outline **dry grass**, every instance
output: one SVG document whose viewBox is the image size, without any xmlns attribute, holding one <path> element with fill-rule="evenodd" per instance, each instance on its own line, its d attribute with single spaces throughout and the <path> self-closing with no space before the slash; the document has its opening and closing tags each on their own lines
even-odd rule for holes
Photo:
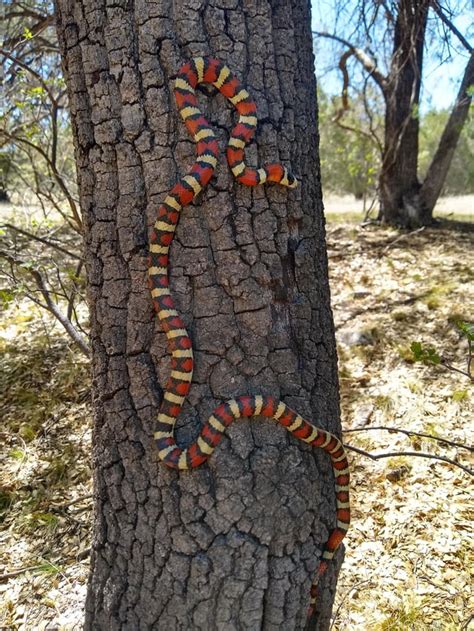
<svg viewBox="0 0 474 631">
<path fill-rule="evenodd" d="M 370 431 L 371 427 L 388 426 L 446 437 L 460 442 L 473 445 L 472 409 L 472 385 L 467 378 L 441 368 L 413 364 L 409 346 L 414 340 L 435 346 L 454 366 L 465 368 L 467 345 L 454 324 L 456 318 L 472 319 L 474 291 L 474 252 L 472 235 L 436 229 L 412 234 L 389 246 L 399 235 L 390 229 L 344 225 L 328 227 L 334 312 L 339 343 L 342 408 L 345 429 L 366 428 L 366 432 L 346 434 L 346 442 L 373 453 L 421 450 L 432 454 L 439 453 L 469 466 L 469 451 L 439 445 L 435 441 L 380 431 Z M 339 607 L 335 630 L 444 630 L 465 628 L 474 611 L 469 600 L 473 564 L 472 541 L 473 506 L 469 476 L 458 468 L 434 460 L 403 456 L 374 462 L 352 454 L 353 526 L 347 538 L 347 554 L 340 577 L 337 601 Z M 348 345 L 350 331 L 365 332 L 366 345 Z"/>
<path fill-rule="evenodd" d="M 0 629 L 80 629 L 88 566 L 88 562 L 80 560 L 82 552 L 90 546 L 91 512 L 90 430 L 89 425 L 90 414 L 88 365 L 81 356 L 73 352 L 59 327 L 41 312 L 24 301 L 3 311 L 0 326 L 0 413 L 3 421 L 1 446 L 2 472 L 0 496 L 0 579 Z M 18 574 L 8 577 L 9 573 L 19 570 Z"/>
<path fill-rule="evenodd" d="M 3 471 L 2 490 L 2 574 L 35 567 L 0 581 L 2 606 L 1 629 L 80 629 L 87 576 L 91 513 L 89 457 L 90 446 L 87 368 L 71 351 L 58 328 L 25 303 L 5 309 L 0 324 Z M 353 224 L 329 225 L 328 234 L 334 312 L 339 342 L 342 409 L 345 429 L 386 425 L 445 436 L 464 443 L 472 442 L 472 386 L 466 378 L 439 368 L 411 364 L 410 343 L 416 339 L 437 346 L 455 366 L 463 366 L 466 346 L 453 325 L 453 319 L 472 315 L 474 247 L 470 235 L 442 230 L 428 230 L 393 242 L 399 235 L 390 229 L 369 227 L 364 230 Z M 463 630 L 472 612 L 469 601 L 469 574 L 472 569 L 472 501 L 469 495 L 469 477 L 459 469 L 430 459 L 399 457 L 374 462 L 352 454 L 353 525 L 348 537 L 346 559 L 340 577 L 334 629 L 349 631 Z M 425 439 L 412 439 L 379 430 L 345 435 L 349 443 L 374 452 L 407 450 L 440 453 L 468 465 L 468 452 L 443 447 Z M 365 345 L 348 345 L 350 331 L 364 334 Z"/>
<path fill-rule="evenodd" d="M 362 200 L 357 200 L 352 196 L 337 196 L 329 193 L 324 199 L 325 210 L 327 217 L 333 221 L 347 221 L 349 218 L 355 221 L 363 220 L 364 214 L 363 210 L 364 206 Z M 474 195 L 463 195 L 465 196 L 448 197 L 440 198 L 435 208 L 434 217 L 441 219 L 449 219 L 453 220 L 474 222 Z M 371 200 L 367 200 L 367 208 L 370 206 Z"/>
</svg>

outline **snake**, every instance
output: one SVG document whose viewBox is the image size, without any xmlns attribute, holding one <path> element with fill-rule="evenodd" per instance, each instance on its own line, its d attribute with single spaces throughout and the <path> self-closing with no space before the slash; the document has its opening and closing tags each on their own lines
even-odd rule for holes
<svg viewBox="0 0 474 631">
<path fill-rule="evenodd" d="M 223 62 L 211 57 L 194 57 L 182 66 L 175 77 L 174 95 L 180 116 L 196 144 L 196 159 L 190 171 L 176 183 L 158 208 L 156 220 L 151 231 L 149 246 L 148 273 L 152 302 L 166 337 L 171 358 L 171 370 L 163 392 L 163 397 L 154 430 L 154 436 L 159 460 L 168 467 L 180 470 L 192 469 L 206 462 L 220 442 L 230 424 L 236 419 L 262 417 L 271 419 L 284 427 L 297 439 L 328 454 L 334 474 L 336 503 L 336 525 L 330 533 L 322 552 L 317 573 L 311 587 L 308 615 L 312 614 L 316 601 L 317 585 L 347 532 L 350 523 L 349 468 L 344 446 L 338 437 L 308 422 L 283 402 L 265 394 L 251 394 L 230 399 L 217 406 L 201 427 L 198 438 L 185 448 L 178 447 L 175 438 L 175 425 L 191 386 L 194 365 L 192 343 L 175 305 L 169 286 L 169 261 L 170 249 L 181 211 L 208 185 L 215 170 L 218 158 L 218 145 L 216 135 L 201 111 L 196 96 L 196 87 L 203 83 L 213 85 L 237 110 L 239 118 L 230 135 L 226 151 L 227 162 L 238 183 L 251 187 L 271 182 L 291 189 L 297 187 L 297 179 L 280 163 L 272 163 L 256 169 L 245 164 L 244 148 L 253 139 L 257 125 L 256 104 L 239 80 Z"/>
</svg>

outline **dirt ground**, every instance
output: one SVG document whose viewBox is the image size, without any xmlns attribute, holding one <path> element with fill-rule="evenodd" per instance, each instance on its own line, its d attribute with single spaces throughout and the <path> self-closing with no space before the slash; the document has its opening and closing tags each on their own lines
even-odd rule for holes
<svg viewBox="0 0 474 631">
<path fill-rule="evenodd" d="M 471 628 L 474 605 L 470 593 L 474 565 L 472 547 L 472 477 L 459 466 L 431 458 L 438 454 L 466 467 L 473 467 L 472 453 L 461 445 L 473 445 L 473 390 L 471 381 L 458 371 L 413 362 L 412 341 L 435 347 L 445 363 L 465 372 L 468 346 L 455 321 L 472 319 L 474 295 L 474 234 L 443 228 L 400 234 L 390 229 L 342 222 L 328 224 L 328 247 L 340 372 L 342 417 L 347 445 L 372 454 L 393 454 L 377 461 L 351 450 L 353 524 L 347 538 L 345 562 L 340 575 L 333 629 L 343 631 L 461 630 Z M 0 315 L 0 412 L 3 419 L 0 554 L 0 629 L 80 630 L 87 579 L 91 519 L 90 444 L 90 408 L 87 361 L 74 353 L 57 326 L 25 301 L 5 306 Z M 376 427 L 397 428 L 448 439 L 459 446 L 414 435 L 390 432 Z"/>
</svg>

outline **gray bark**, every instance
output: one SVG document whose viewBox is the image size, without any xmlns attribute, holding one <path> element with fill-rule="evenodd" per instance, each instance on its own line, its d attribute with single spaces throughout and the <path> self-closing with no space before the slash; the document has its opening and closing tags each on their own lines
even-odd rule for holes
<svg viewBox="0 0 474 631">
<path fill-rule="evenodd" d="M 468 116 L 472 98 L 472 87 L 474 83 L 474 53 L 471 52 L 458 93 L 456 101 L 447 122 L 436 151 L 428 170 L 420 191 L 421 204 L 431 216 L 443 188 L 462 129 Z"/>
<path fill-rule="evenodd" d="M 165 337 L 152 311 L 146 275 L 147 229 L 170 186 L 193 164 L 195 147 L 178 117 L 172 94 L 172 79 L 182 63 L 195 54 L 213 54 L 228 63 L 258 103 L 258 140 L 246 151 L 249 164 L 280 160 L 299 176 L 302 185 L 293 192 L 272 185 L 251 190 L 235 183 L 222 155 L 212 183 L 194 204 L 184 209 L 171 252 L 171 288 L 193 341 L 197 366 L 187 408 L 178 423 L 178 442 L 184 446 L 196 437 L 200 423 L 222 399 L 249 392 L 275 394 L 319 426 L 340 432 L 336 356 L 329 292 L 318 156 L 317 111 L 309 9 L 307 1 L 223 0 L 128 1 L 56 0 L 58 31 L 70 99 L 84 227 L 92 330 L 94 421 L 95 530 L 85 629 L 246 630 L 303 629 L 310 587 L 322 546 L 335 521 L 334 483 L 328 458 L 299 443 L 272 422 L 257 420 L 236 422 L 207 465 L 179 474 L 158 464 L 152 434 L 168 363 Z M 232 106 L 221 95 L 201 99 L 203 110 L 217 131 L 223 150 L 235 117 Z M 319 604 L 321 610 L 311 628 L 327 629 L 336 579 L 332 571 Z"/>
<path fill-rule="evenodd" d="M 394 34 L 393 52 L 388 76 L 385 83 L 384 94 L 386 107 L 385 113 L 384 150 L 379 182 L 379 191 L 382 217 L 385 222 L 398 225 L 414 227 L 431 223 L 431 217 L 420 204 L 419 197 L 420 186 L 417 175 L 418 157 L 419 116 L 418 110 L 422 76 L 424 38 L 429 4 L 429 0 L 401 0 L 398 5 Z"/>
</svg>

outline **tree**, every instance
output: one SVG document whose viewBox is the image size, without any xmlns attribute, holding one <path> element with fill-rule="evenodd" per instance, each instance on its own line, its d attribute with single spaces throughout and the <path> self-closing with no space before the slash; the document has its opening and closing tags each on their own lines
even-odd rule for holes
<svg viewBox="0 0 474 631">
<path fill-rule="evenodd" d="M 434 207 L 442 189 L 461 132 L 469 111 L 474 80 L 474 56 L 473 49 L 451 21 L 448 10 L 436 0 L 401 0 L 400 2 L 384 3 L 361 2 L 355 10 L 360 15 L 355 32 L 356 41 L 352 42 L 335 33 L 319 32 L 315 34 L 336 41 L 344 51 L 340 55 L 339 65 L 343 74 L 343 101 L 347 96 L 349 81 L 348 60 L 354 60 L 379 89 L 385 103 L 385 119 L 382 158 L 378 188 L 381 218 L 388 223 L 411 227 L 431 224 Z M 456 100 L 423 181 L 419 181 L 418 164 L 419 140 L 419 112 L 424 50 L 427 45 L 428 18 L 430 10 L 435 13 L 448 33 L 453 34 L 468 52 L 467 62 Z M 379 61 L 372 51 L 375 41 L 383 56 Z"/>
<path fill-rule="evenodd" d="M 474 193 L 474 119 L 471 115 L 465 123 L 452 160 L 449 171 L 444 183 L 441 195 L 468 195 Z M 431 159 L 435 152 L 442 133 L 450 114 L 446 109 L 440 110 L 432 109 L 424 114 L 421 119 L 420 136 L 419 171 L 423 180 L 429 166 Z"/>
<path fill-rule="evenodd" d="M 172 81 L 183 61 L 200 53 L 221 57 L 242 79 L 257 102 L 260 121 L 258 139 L 246 153 L 252 164 L 278 159 L 300 176 L 301 186 L 295 194 L 271 185 L 252 189 L 236 184 L 227 166 L 220 161 L 216 176 L 196 204 L 184 208 L 171 253 L 171 287 L 180 313 L 192 336 L 197 368 L 187 406 L 180 418 L 177 439 L 182 446 L 191 443 L 201 423 L 221 401 L 246 392 L 275 393 L 316 424 L 340 431 L 335 341 L 330 307 L 317 145 L 316 93 L 308 4 L 302 0 L 286 3 L 187 2 L 105 3 L 56 0 L 57 26 L 70 104 L 83 221 L 91 323 L 94 407 L 94 467 L 96 514 L 91 572 L 86 607 L 86 629 L 303 629 L 305 622 L 310 586 L 328 530 L 334 527 L 334 483 L 326 453 L 316 455 L 287 437 L 282 429 L 269 421 L 235 423 L 207 465 L 181 474 L 159 465 L 153 440 L 154 424 L 169 363 L 164 334 L 152 311 L 147 282 L 148 227 L 154 223 L 156 210 L 178 177 L 194 162 L 195 147 L 179 119 L 171 92 Z M 223 97 L 204 89 L 213 98 L 200 100 L 224 147 L 234 114 Z M 334 595 L 337 562 L 325 579 L 311 628 L 327 629 Z"/>
</svg>

